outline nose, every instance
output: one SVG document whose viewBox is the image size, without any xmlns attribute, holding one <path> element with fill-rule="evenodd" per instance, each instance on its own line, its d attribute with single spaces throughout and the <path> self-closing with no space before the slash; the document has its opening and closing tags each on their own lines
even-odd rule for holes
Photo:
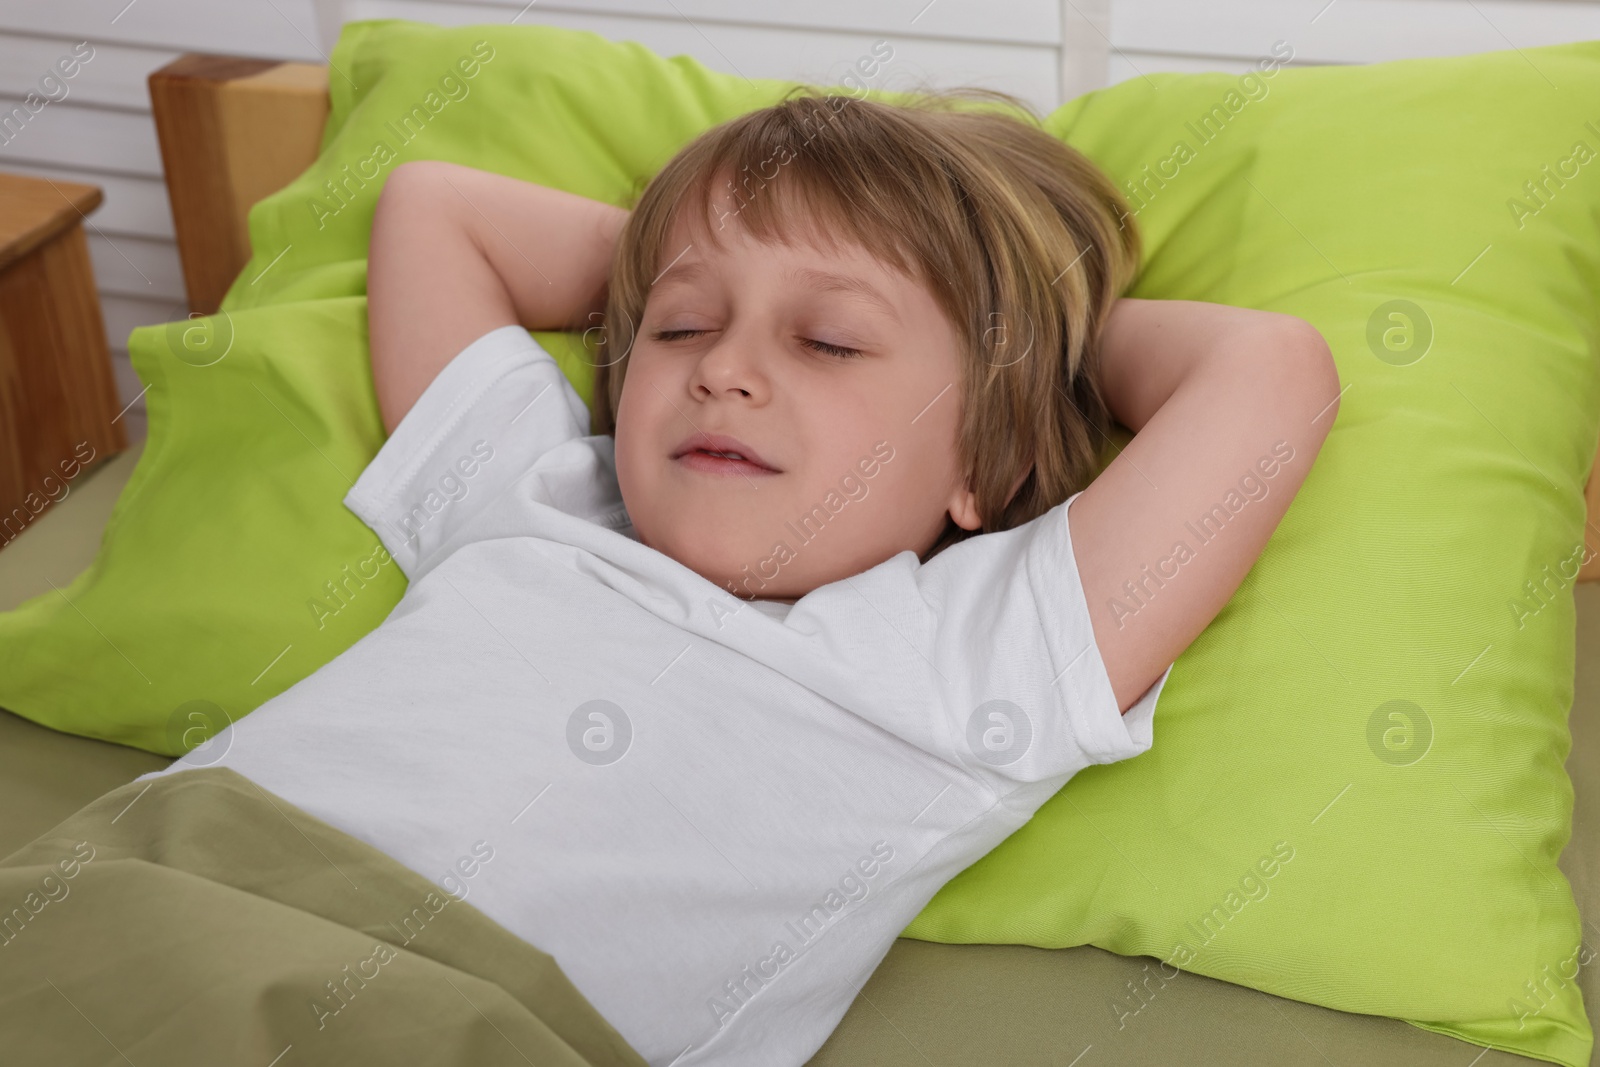
<svg viewBox="0 0 1600 1067">
<path fill-rule="evenodd" d="M 761 346 L 754 330 L 747 326 L 726 328 L 701 355 L 694 367 L 689 383 L 691 395 L 698 401 L 718 397 L 748 399 L 757 404 L 764 404 L 770 396 L 770 384 L 761 354 Z"/>
</svg>

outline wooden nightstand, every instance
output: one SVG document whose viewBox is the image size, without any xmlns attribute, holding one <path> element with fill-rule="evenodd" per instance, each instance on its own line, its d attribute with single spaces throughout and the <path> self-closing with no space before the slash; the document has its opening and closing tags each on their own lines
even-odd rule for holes
<svg viewBox="0 0 1600 1067">
<path fill-rule="evenodd" d="M 127 447 L 99 301 L 81 221 L 102 202 L 101 190 L 94 186 L 0 173 L 0 548 L 11 541 L 53 503 L 64 497 L 84 471 Z"/>
</svg>

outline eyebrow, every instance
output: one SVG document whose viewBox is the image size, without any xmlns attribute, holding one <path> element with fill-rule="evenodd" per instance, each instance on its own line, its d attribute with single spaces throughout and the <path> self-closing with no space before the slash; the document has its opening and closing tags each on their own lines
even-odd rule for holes
<svg viewBox="0 0 1600 1067">
<path fill-rule="evenodd" d="M 704 262 L 698 260 L 686 262 L 675 261 L 662 271 L 651 284 L 651 288 L 657 287 L 676 282 L 686 282 L 703 275 L 706 271 L 706 266 Z"/>
<path fill-rule="evenodd" d="M 882 311 L 898 324 L 901 320 L 893 304 L 876 288 L 858 277 L 807 268 L 799 268 L 788 273 L 787 278 L 820 292 L 837 292 L 852 296 Z M 659 287 L 667 284 L 688 282 L 704 275 L 708 269 L 703 260 L 673 263 L 658 276 L 652 287 Z"/>
<path fill-rule="evenodd" d="M 823 292 L 838 292 L 853 296 L 881 310 L 896 322 L 900 322 L 899 316 L 892 303 L 876 288 L 858 277 L 821 271 L 810 268 L 800 268 L 788 274 L 790 278 L 808 285 L 815 290 Z"/>
</svg>

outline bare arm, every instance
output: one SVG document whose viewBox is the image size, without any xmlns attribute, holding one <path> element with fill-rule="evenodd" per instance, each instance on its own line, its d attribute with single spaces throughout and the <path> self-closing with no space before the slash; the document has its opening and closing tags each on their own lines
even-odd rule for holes
<svg viewBox="0 0 1600 1067">
<path fill-rule="evenodd" d="M 621 208 L 513 178 L 442 161 L 414 161 L 401 164 L 389 175 L 376 206 L 368 262 L 368 320 L 374 382 L 386 430 L 391 433 L 435 376 L 466 345 L 498 326 L 519 324 L 530 330 L 556 330 L 588 327 L 590 313 L 603 310 L 612 252 L 628 212 Z"/>
<path fill-rule="evenodd" d="M 1113 415 L 1136 435 L 1070 508 L 1069 525 L 1097 643 L 1120 707 L 1125 712 L 1218 614 L 1248 573 L 1303 482 L 1334 421 L 1341 388 L 1332 356 L 1322 336 L 1303 319 L 1203 302 L 1123 299 L 1114 304 L 1102 340 L 1103 387 Z"/>
</svg>

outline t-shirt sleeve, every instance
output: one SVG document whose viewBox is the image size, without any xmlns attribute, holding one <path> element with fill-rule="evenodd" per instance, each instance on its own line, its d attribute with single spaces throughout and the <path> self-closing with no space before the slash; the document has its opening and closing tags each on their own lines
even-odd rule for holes
<svg viewBox="0 0 1600 1067">
<path fill-rule="evenodd" d="M 1080 570 L 1067 521 L 1068 509 L 1079 494 L 1075 494 L 1043 517 L 1027 550 L 1027 570 L 1035 596 L 1046 647 L 1054 651 L 1052 689 L 1063 685 L 1074 729 L 1094 762 L 1113 762 L 1144 753 L 1153 743 L 1153 712 L 1174 664 L 1169 664 L 1125 713 L 1120 711 L 1094 632 Z"/>
<path fill-rule="evenodd" d="M 825 636 L 826 660 L 841 663 L 840 679 L 871 677 L 875 698 L 864 713 L 898 735 L 961 764 L 981 776 L 1030 782 L 1069 777 L 1088 764 L 1114 762 L 1142 754 L 1152 746 L 1154 709 L 1172 669 L 1170 664 L 1124 715 L 1120 711 L 1093 630 L 1066 518 L 1075 495 L 1040 517 L 1010 530 L 977 535 L 948 547 L 922 565 L 909 550 L 863 574 L 821 589 L 800 601 L 791 623 Z M 838 699 L 849 701 L 853 694 L 841 683 Z"/>
<path fill-rule="evenodd" d="M 1109 763 L 1139 755 L 1152 747 L 1154 709 L 1172 669 L 1171 664 L 1124 714 L 1120 711 L 1094 632 L 1067 520 L 1075 495 L 1020 528 L 961 541 L 933 558 L 919 572 L 919 587 L 936 614 L 936 640 L 941 647 L 963 650 L 967 677 L 943 688 L 956 697 L 956 726 L 965 727 L 963 740 L 974 757 L 1008 777 L 1031 780 L 1074 771 L 1076 762 Z M 960 722 L 968 704 L 976 713 Z M 1070 738 L 1053 728 L 1066 725 Z M 1074 746 L 1082 752 L 1082 760 L 1069 750 Z"/>
<path fill-rule="evenodd" d="M 410 579 L 435 562 L 434 556 L 498 494 L 505 491 L 543 454 L 569 440 L 589 434 L 589 412 L 557 363 L 520 325 L 508 325 L 492 330 L 470 343 L 443 368 L 411 408 L 345 497 L 344 503 L 373 530 Z"/>
</svg>

